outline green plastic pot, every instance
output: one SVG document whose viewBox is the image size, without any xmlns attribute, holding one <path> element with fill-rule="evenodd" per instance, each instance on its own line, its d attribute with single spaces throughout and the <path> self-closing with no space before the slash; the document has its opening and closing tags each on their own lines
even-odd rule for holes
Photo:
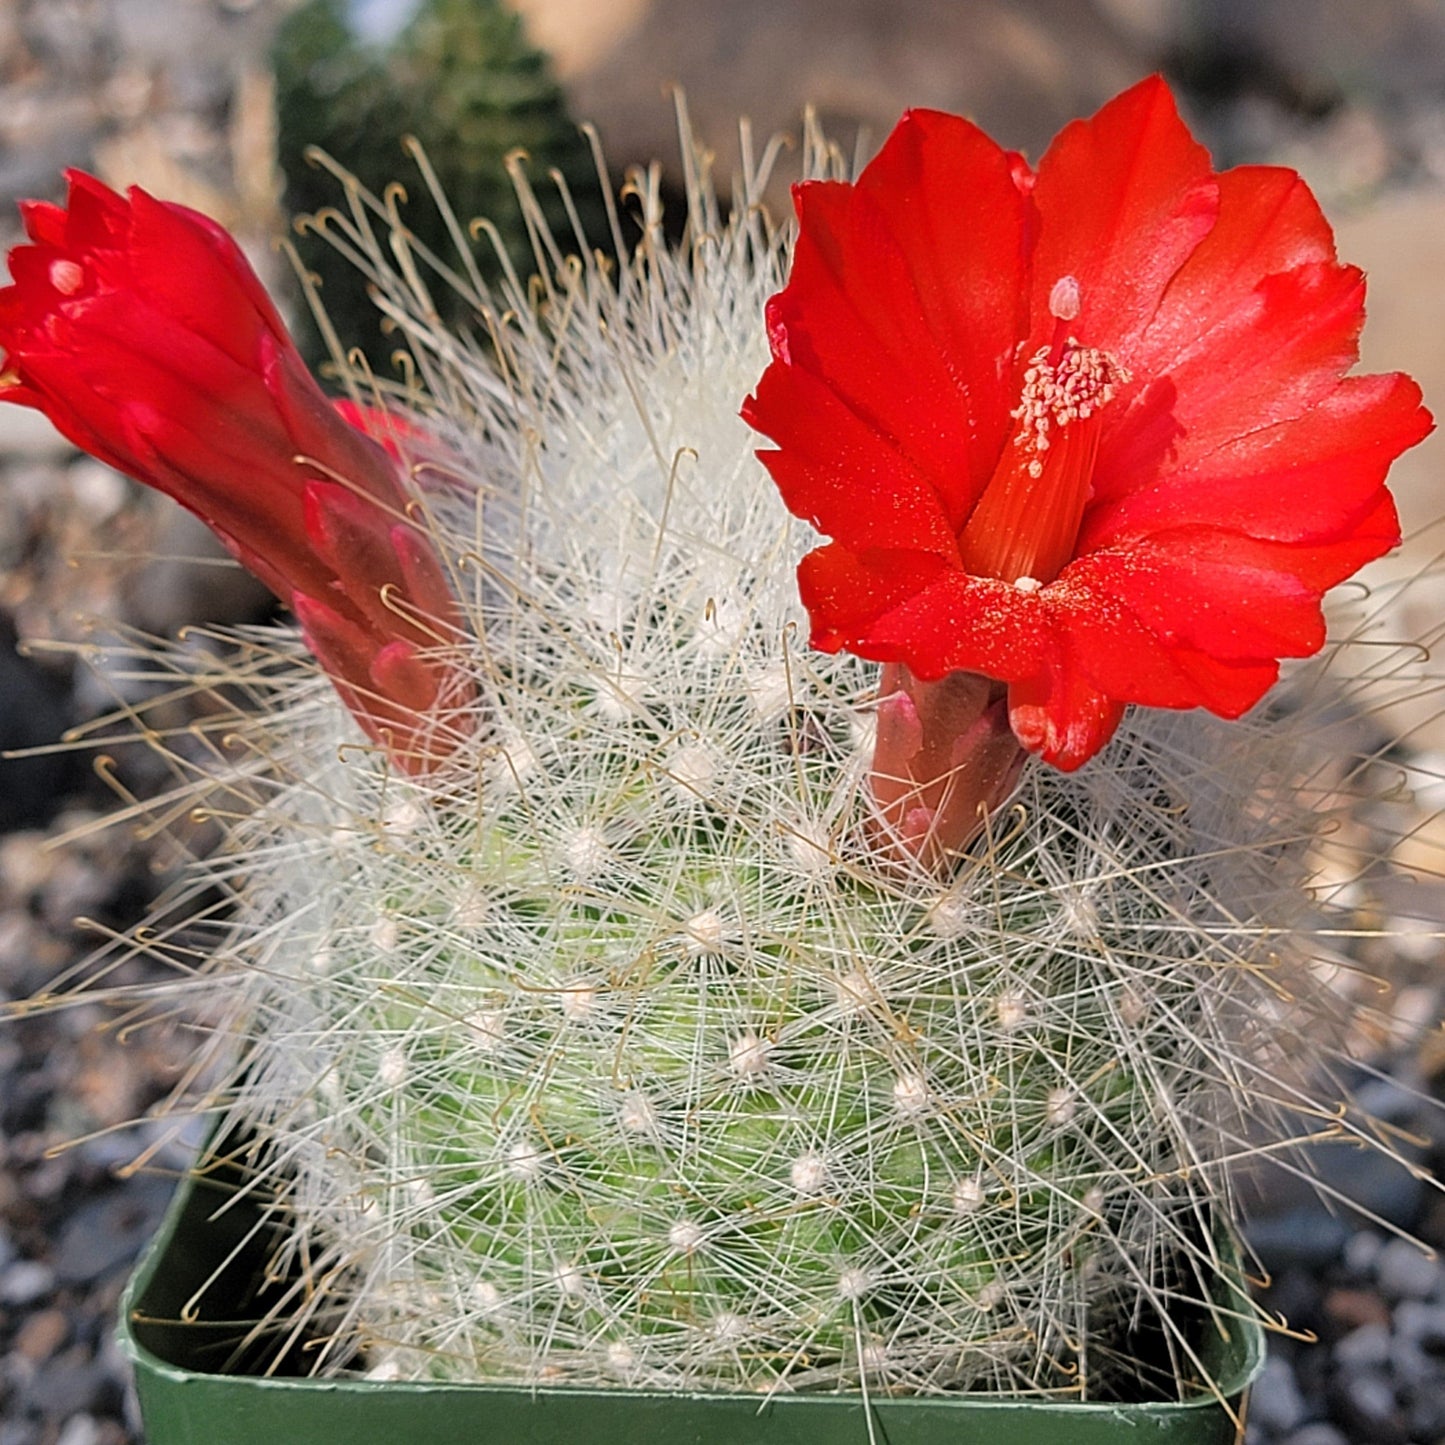
<svg viewBox="0 0 1445 1445">
<path fill-rule="evenodd" d="M 857 1394 L 740 1395 L 567 1388 L 544 1389 L 262 1376 L 237 1345 L 257 1317 L 267 1247 L 259 1213 L 224 1180 L 197 1176 L 183 1183 L 124 1296 L 120 1342 L 132 1362 L 149 1445 L 570 1445 L 868 1445 L 1107 1445 L 1111 1444 L 1226 1445 L 1236 1441 L 1248 1387 L 1263 1363 L 1261 1329 L 1230 1317 L 1226 1331 L 1205 1330 L 1200 1350 L 1230 1405 L 1206 1396 L 1183 1403 L 1081 1404 L 976 1397 L 864 1398 Z"/>
</svg>

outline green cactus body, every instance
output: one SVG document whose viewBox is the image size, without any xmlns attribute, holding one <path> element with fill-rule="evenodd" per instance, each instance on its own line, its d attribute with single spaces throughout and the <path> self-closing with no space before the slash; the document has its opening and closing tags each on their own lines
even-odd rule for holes
<svg viewBox="0 0 1445 1445">
<path fill-rule="evenodd" d="M 255 727 L 255 802 L 214 871 L 243 880 L 227 969 L 241 1046 L 229 1097 L 235 1119 L 260 1132 L 314 1309 L 329 1308 L 325 1359 L 411 1377 L 720 1388 L 996 1389 L 1105 1398 L 1142 1315 L 1175 1332 L 1180 1301 L 1235 1287 L 1209 1233 L 1244 1114 L 1290 1105 L 1256 1040 L 1282 1007 L 1274 979 L 1306 907 L 1299 879 L 1312 777 L 1307 727 L 1156 713 L 1134 714 L 1104 756 L 1075 776 L 1033 770 L 950 880 L 907 869 L 871 845 L 866 777 L 874 674 L 867 664 L 806 649 L 792 571 L 808 539 L 776 498 L 736 407 L 766 358 L 762 301 L 779 283 L 783 247 L 753 211 L 725 226 L 703 195 L 679 257 L 654 242 L 612 277 L 584 264 L 551 276 L 535 309 L 512 295 L 495 368 L 469 359 L 423 319 L 409 327 L 428 416 L 463 483 L 423 483 L 429 524 L 470 617 L 466 661 L 482 694 L 472 742 L 432 779 L 400 778 L 363 744 L 325 682 L 281 672 L 275 707 Z"/>
</svg>

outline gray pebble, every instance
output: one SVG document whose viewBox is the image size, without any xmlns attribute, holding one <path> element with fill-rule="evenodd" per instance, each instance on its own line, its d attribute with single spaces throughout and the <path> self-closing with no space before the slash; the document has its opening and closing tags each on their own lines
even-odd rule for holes
<svg viewBox="0 0 1445 1445">
<path fill-rule="evenodd" d="M 1372 1276 L 1384 1241 L 1381 1235 L 1373 1231 L 1365 1230 L 1352 1234 L 1345 1245 L 1342 1257 L 1345 1268 L 1352 1275 L 1360 1277 Z"/>
<path fill-rule="evenodd" d="M 1313 1422 L 1305 1425 L 1282 1440 L 1279 1445 L 1349 1445 L 1347 1438 L 1336 1426 L 1326 1422 Z"/>
<path fill-rule="evenodd" d="M 23 1393 L 24 1404 L 32 1410 L 52 1418 L 67 1418 L 78 1413 L 92 1411 L 100 1407 L 113 1392 L 112 1383 L 90 1349 L 77 1343 L 42 1366 L 28 1383 Z"/>
<path fill-rule="evenodd" d="M 67 1421 L 56 1440 L 55 1445 L 97 1445 L 101 1438 L 101 1428 L 96 1419 L 89 1414 L 81 1413 L 73 1416 Z"/>
<path fill-rule="evenodd" d="M 1348 1228 L 1343 1221 L 1326 1213 L 1318 1205 L 1312 1204 L 1277 1215 L 1251 1219 L 1245 1226 L 1245 1239 L 1266 1269 L 1277 1275 L 1291 1269 L 1320 1270 L 1331 1264 L 1338 1256 L 1348 1234 Z"/>
<path fill-rule="evenodd" d="M 1390 1362 L 1392 1350 L 1391 1332 L 1385 1324 L 1370 1323 L 1358 1327 L 1343 1337 L 1335 1344 L 1333 1353 L 1337 1364 L 1345 1369 L 1358 1370 L 1386 1366 Z"/>
<path fill-rule="evenodd" d="M 1422 1106 L 1422 1096 L 1419 1091 L 1409 1087 L 1392 1078 L 1382 1077 L 1369 1080 L 1355 1089 L 1355 1102 L 1361 1111 L 1376 1119 L 1403 1126 L 1412 1119 Z"/>
<path fill-rule="evenodd" d="M 1267 1360 L 1250 1394 L 1249 1422 L 1277 1435 L 1295 1429 L 1303 1422 L 1307 1413 L 1306 1405 L 1291 1365 L 1281 1357 L 1271 1356 Z"/>
<path fill-rule="evenodd" d="M 21 1307 L 32 1304 L 49 1294 L 55 1287 L 55 1273 L 50 1266 L 38 1261 L 22 1259 L 9 1265 L 0 1275 L 0 1303 Z"/>
<path fill-rule="evenodd" d="M 1392 1445 L 1403 1436 L 1394 1387 L 1384 1373 L 1379 1371 L 1362 1371 L 1336 1376 L 1336 1387 L 1343 1412 L 1358 1434 L 1371 1441 L 1371 1445 Z"/>
<path fill-rule="evenodd" d="M 1395 1381 L 1409 1393 L 1434 1392 L 1445 1394 L 1445 1363 L 1434 1358 L 1415 1340 L 1399 1335 L 1392 1344 L 1389 1366 Z"/>
<path fill-rule="evenodd" d="M 132 1261 L 158 1225 L 171 1192 L 169 1180 L 141 1178 L 121 1189 L 111 1190 L 86 1202 L 73 1213 L 60 1233 L 55 1252 L 55 1270 L 60 1281 L 65 1284 L 91 1284 Z"/>
<path fill-rule="evenodd" d="M 1396 1300 L 1429 1298 L 1440 1282 L 1441 1269 L 1440 1260 L 1427 1254 L 1418 1246 L 1404 1239 L 1391 1239 L 1382 1249 L 1376 1264 L 1376 1276 L 1380 1289 L 1388 1298 Z"/>
<path fill-rule="evenodd" d="M 1417 1440 L 1435 1442 L 1445 1439 L 1445 1378 L 1442 1378 L 1438 1387 L 1416 1399 L 1410 1409 L 1408 1418 L 1412 1437 Z"/>
<path fill-rule="evenodd" d="M 1414 1299 L 1406 1299 L 1397 1306 L 1393 1318 L 1395 1329 L 1399 1335 L 1416 1343 L 1425 1350 L 1438 1351 L 1445 1349 L 1445 1304 L 1433 1304 Z"/>
</svg>

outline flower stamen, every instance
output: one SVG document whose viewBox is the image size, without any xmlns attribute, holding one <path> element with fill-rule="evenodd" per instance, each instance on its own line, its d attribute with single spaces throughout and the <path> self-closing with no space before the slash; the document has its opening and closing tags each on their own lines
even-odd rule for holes
<svg viewBox="0 0 1445 1445">
<path fill-rule="evenodd" d="M 1009 415 L 1020 424 L 959 539 L 964 566 L 971 573 L 1011 580 L 1025 592 L 1052 581 L 1071 556 L 1085 506 L 1092 492 L 1092 475 L 1098 443 L 1097 415 L 1130 379 L 1129 372 L 1107 351 L 1082 345 L 1076 337 L 1067 334 L 1058 343 L 1034 351 L 1023 374 L 1019 405 Z M 1077 281 L 1069 292 L 1066 277 L 1056 284 L 1049 302 L 1057 314 L 1078 308 Z"/>
</svg>

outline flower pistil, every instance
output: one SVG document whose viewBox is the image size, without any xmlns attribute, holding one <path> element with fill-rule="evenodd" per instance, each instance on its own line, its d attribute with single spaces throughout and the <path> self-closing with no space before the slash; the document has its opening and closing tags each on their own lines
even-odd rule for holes
<svg viewBox="0 0 1445 1445">
<path fill-rule="evenodd" d="M 1054 579 L 1072 557 L 1086 504 L 1092 495 L 1092 478 L 1099 443 L 1100 412 L 1130 379 L 1130 373 L 1107 351 L 1082 345 L 1067 329 L 1080 310 L 1081 290 L 1075 278 L 1067 275 L 1053 285 L 1049 305 L 1056 322 L 1053 340 L 1033 353 L 1023 374 L 1020 403 L 1009 415 L 1020 424 L 959 537 L 962 565 L 969 573 L 1013 582 L 1023 592 L 1033 592 Z"/>
</svg>

